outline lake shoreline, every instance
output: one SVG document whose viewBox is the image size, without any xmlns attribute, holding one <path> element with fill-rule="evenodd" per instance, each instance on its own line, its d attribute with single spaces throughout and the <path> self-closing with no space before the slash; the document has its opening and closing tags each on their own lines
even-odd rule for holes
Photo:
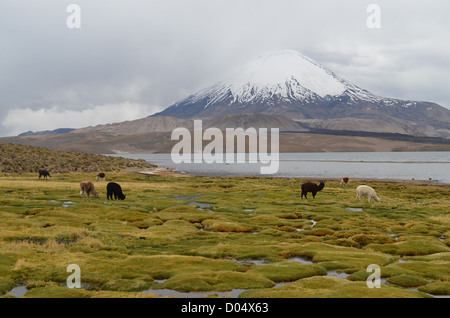
<svg viewBox="0 0 450 318">
<path fill-rule="evenodd" d="M 231 175 L 227 176 L 227 175 L 220 176 L 210 175 L 193 174 L 188 172 L 178 171 L 173 168 L 158 166 L 157 167 L 148 169 L 126 169 L 129 171 L 144 175 L 168 177 L 194 177 L 217 178 L 264 178 L 291 179 L 298 179 L 306 181 L 314 181 L 318 182 L 322 181 L 327 182 L 336 182 L 338 183 L 342 180 L 339 178 L 331 178 L 309 177 L 293 177 L 261 175 L 259 176 L 249 176 L 243 175 L 239 176 Z M 353 183 L 378 183 L 401 184 L 427 185 L 434 186 L 445 186 L 450 187 L 450 183 L 442 183 L 437 180 L 414 180 L 392 179 L 384 178 L 380 179 L 372 178 L 350 178 L 348 187 Z"/>
<path fill-rule="evenodd" d="M 280 153 L 279 161 L 270 163 L 271 167 L 277 169 L 276 174 L 261 174 L 261 169 L 268 164 L 245 162 L 241 164 L 237 163 L 185 163 L 175 164 L 172 160 L 170 154 L 161 154 L 153 155 L 137 154 L 125 156 L 134 159 L 141 159 L 159 167 L 155 169 L 141 169 L 152 175 L 163 175 L 219 177 L 251 177 L 296 179 L 340 181 L 344 177 L 361 182 L 382 182 L 407 183 L 431 185 L 450 184 L 450 152 L 440 153 L 415 153 L 406 152 L 402 153 L 322 153 L 300 153 L 292 154 Z"/>
</svg>

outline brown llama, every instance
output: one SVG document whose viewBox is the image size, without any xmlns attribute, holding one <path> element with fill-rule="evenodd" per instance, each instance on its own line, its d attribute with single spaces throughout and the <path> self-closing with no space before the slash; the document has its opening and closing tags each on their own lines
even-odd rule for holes
<svg viewBox="0 0 450 318">
<path fill-rule="evenodd" d="M 320 182 L 318 186 L 317 184 L 311 182 L 307 182 L 307 183 L 302 184 L 301 189 L 301 198 L 303 198 L 303 195 L 307 200 L 307 193 L 310 192 L 312 193 L 314 199 L 317 193 L 323 189 L 325 185 L 324 182 Z"/>
<path fill-rule="evenodd" d="M 348 184 L 349 178 L 347 177 L 345 177 L 341 179 L 340 185 L 342 185 L 347 186 Z"/>
<path fill-rule="evenodd" d="M 83 197 L 84 197 L 86 194 L 89 198 L 92 193 L 96 199 L 99 195 L 98 196 L 98 192 L 95 191 L 94 184 L 90 181 L 84 181 L 80 183 L 80 196 Z"/>
</svg>

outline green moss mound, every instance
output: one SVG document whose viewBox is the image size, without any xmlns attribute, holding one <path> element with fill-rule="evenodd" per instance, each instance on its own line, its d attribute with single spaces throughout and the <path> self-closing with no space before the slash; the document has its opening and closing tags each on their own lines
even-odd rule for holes
<svg viewBox="0 0 450 318">
<path fill-rule="evenodd" d="M 450 282 L 446 281 L 436 281 L 428 285 L 419 287 L 419 291 L 434 295 L 446 296 L 450 296 Z"/>
<path fill-rule="evenodd" d="M 332 277 L 312 277 L 299 280 L 294 283 L 275 288 L 246 291 L 240 294 L 239 298 L 418 298 L 427 297 L 427 295 L 422 293 L 389 286 L 383 286 L 380 288 L 368 288 L 366 284 L 361 282 L 353 282 L 338 278 Z"/>
<path fill-rule="evenodd" d="M 26 298 L 90 298 L 90 293 L 83 289 L 70 288 L 58 286 L 46 286 L 29 290 L 24 296 Z"/>
<path fill-rule="evenodd" d="M 387 279 L 388 282 L 394 284 L 404 287 L 410 288 L 425 285 L 429 282 L 427 280 L 416 276 L 403 274 L 403 275 L 394 276 Z"/>
<path fill-rule="evenodd" d="M 184 292 L 199 291 L 228 291 L 234 289 L 261 288 L 268 288 L 272 287 L 276 284 L 272 281 L 259 275 L 251 273 L 243 273 L 227 271 L 221 271 L 217 272 L 209 271 L 193 273 L 184 273 L 175 275 L 163 283 L 160 287 Z"/>
<path fill-rule="evenodd" d="M 15 285 L 14 281 L 8 279 L 0 278 L 0 295 L 2 295 L 6 293 L 12 289 L 13 289 Z"/>
<path fill-rule="evenodd" d="M 327 274 L 327 270 L 323 267 L 318 265 L 307 264 L 303 264 L 296 262 L 285 261 L 266 265 L 255 266 L 250 269 L 247 273 L 254 273 L 265 277 L 273 281 L 278 282 L 287 282 L 296 280 L 307 277 L 325 275 Z"/>
<path fill-rule="evenodd" d="M 450 249 L 437 239 L 433 237 L 415 236 L 410 237 L 405 237 L 403 241 L 398 242 L 390 244 L 371 244 L 367 245 L 367 248 L 382 252 L 384 253 L 400 255 L 401 256 L 408 256 L 425 255 L 444 252 L 448 252 Z"/>
</svg>

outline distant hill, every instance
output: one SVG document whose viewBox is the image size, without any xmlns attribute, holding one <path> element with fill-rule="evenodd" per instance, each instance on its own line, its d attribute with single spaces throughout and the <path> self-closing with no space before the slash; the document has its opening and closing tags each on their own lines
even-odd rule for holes
<svg viewBox="0 0 450 318">
<path fill-rule="evenodd" d="M 127 121 L 116 123 L 93 126 L 86 127 L 77 129 L 72 131 L 72 133 L 87 133 L 91 132 L 112 133 L 119 133 L 138 134 L 152 132 L 164 132 L 171 131 L 178 127 L 184 127 L 191 124 L 193 120 L 185 120 L 173 117 L 167 116 L 161 116 L 159 117 L 148 117 L 140 119 Z"/>
<path fill-rule="evenodd" d="M 450 140 L 441 138 L 429 137 L 420 138 L 407 135 L 397 134 L 347 131 L 343 130 L 339 131 L 318 128 L 311 131 L 290 131 L 280 134 L 280 152 L 337 152 L 382 151 L 386 152 L 393 151 L 450 151 Z M 105 154 L 138 153 L 170 153 L 177 140 L 171 140 L 171 132 L 152 132 L 140 134 L 120 133 L 89 132 L 85 133 L 72 133 L 66 134 L 0 138 L 0 142 L 7 142 L 28 145 L 35 145 L 73 151 L 80 151 L 88 153 Z M 204 142 L 204 146 L 209 142 Z"/>
<path fill-rule="evenodd" d="M 3 173 L 24 173 L 37 172 L 41 169 L 46 169 L 51 173 L 84 172 L 101 172 L 117 171 L 129 168 L 149 168 L 154 166 L 144 160 L 136 160 L 117 157 L 113 157 L 95 154 L 90 154 L 79 152 L 58 150 L 39 147 L 28 145 L 23 145 L 7 143 L 0 143 L 0 152 L 2 155 L 0 159 L 0 171 Z"/>
<path fill-rule="evenodd" d="M 308 131 L 302 125 L 284 116 L 279 115 L 257 114 L 247 114 L 233 114 L 203 119 L 203 128 L 215 127 L 224 130 L 227 128 L 236 128 L 240 127 L 246 129 L 251 127 L 256 129 L 263 128 L 277 128 L 281 131 Z M 193 120 L 189 121 L 193 123 Z"/>
<path fill-rule="evenodd" d="M 63 134 L 68 133 L 74 130 L 73 128 L 57 128 L 59 129 L 52 130 L 40 131 L 36 132 L 30 131 L 19 134 L 18 136 L 23 136 L 40 135 L 48 135 L 59 134 Z"/>
</svg>

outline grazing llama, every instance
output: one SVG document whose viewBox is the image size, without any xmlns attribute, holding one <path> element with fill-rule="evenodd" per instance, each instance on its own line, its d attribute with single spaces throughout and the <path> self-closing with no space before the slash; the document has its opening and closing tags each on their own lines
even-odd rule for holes
<svg viewBox="0 0 450 318">
<path fill-rule="evenodd" d="M 80 183 L 80 196 L 83 197 L 87 195 L 89 198 L 92 193 L 94 196 L 94 197 L 98 198 L 99 195 L 98 194 L 95 190 L 94 185 L 91 181 L 84 181 Z"/>
<path fill-rule="evenodd" d="M 315 195 L 324 188 L 324 182 L 320 182 L 318 186 L 317 184 L 310 182 L 302 184 L 301 189 L 301 197 L 302 199 L 304 195 L 307 200 L 307 193 L 310 192 L 312 193 L 314 199 L 315 197 Z"/>
<path fill-rule="evenodd" d="M 370 202 L 372 197 L 376 202 L 380 202 L 381 201 L 377 195 L 374 189 L 370 187 L 365 185 L 361 185 L 356 188 L 356 199 L 359 201 L 361 201 L 361 197 L 367 197 L 368 199 L 369 204 Z"/>
</svg>

